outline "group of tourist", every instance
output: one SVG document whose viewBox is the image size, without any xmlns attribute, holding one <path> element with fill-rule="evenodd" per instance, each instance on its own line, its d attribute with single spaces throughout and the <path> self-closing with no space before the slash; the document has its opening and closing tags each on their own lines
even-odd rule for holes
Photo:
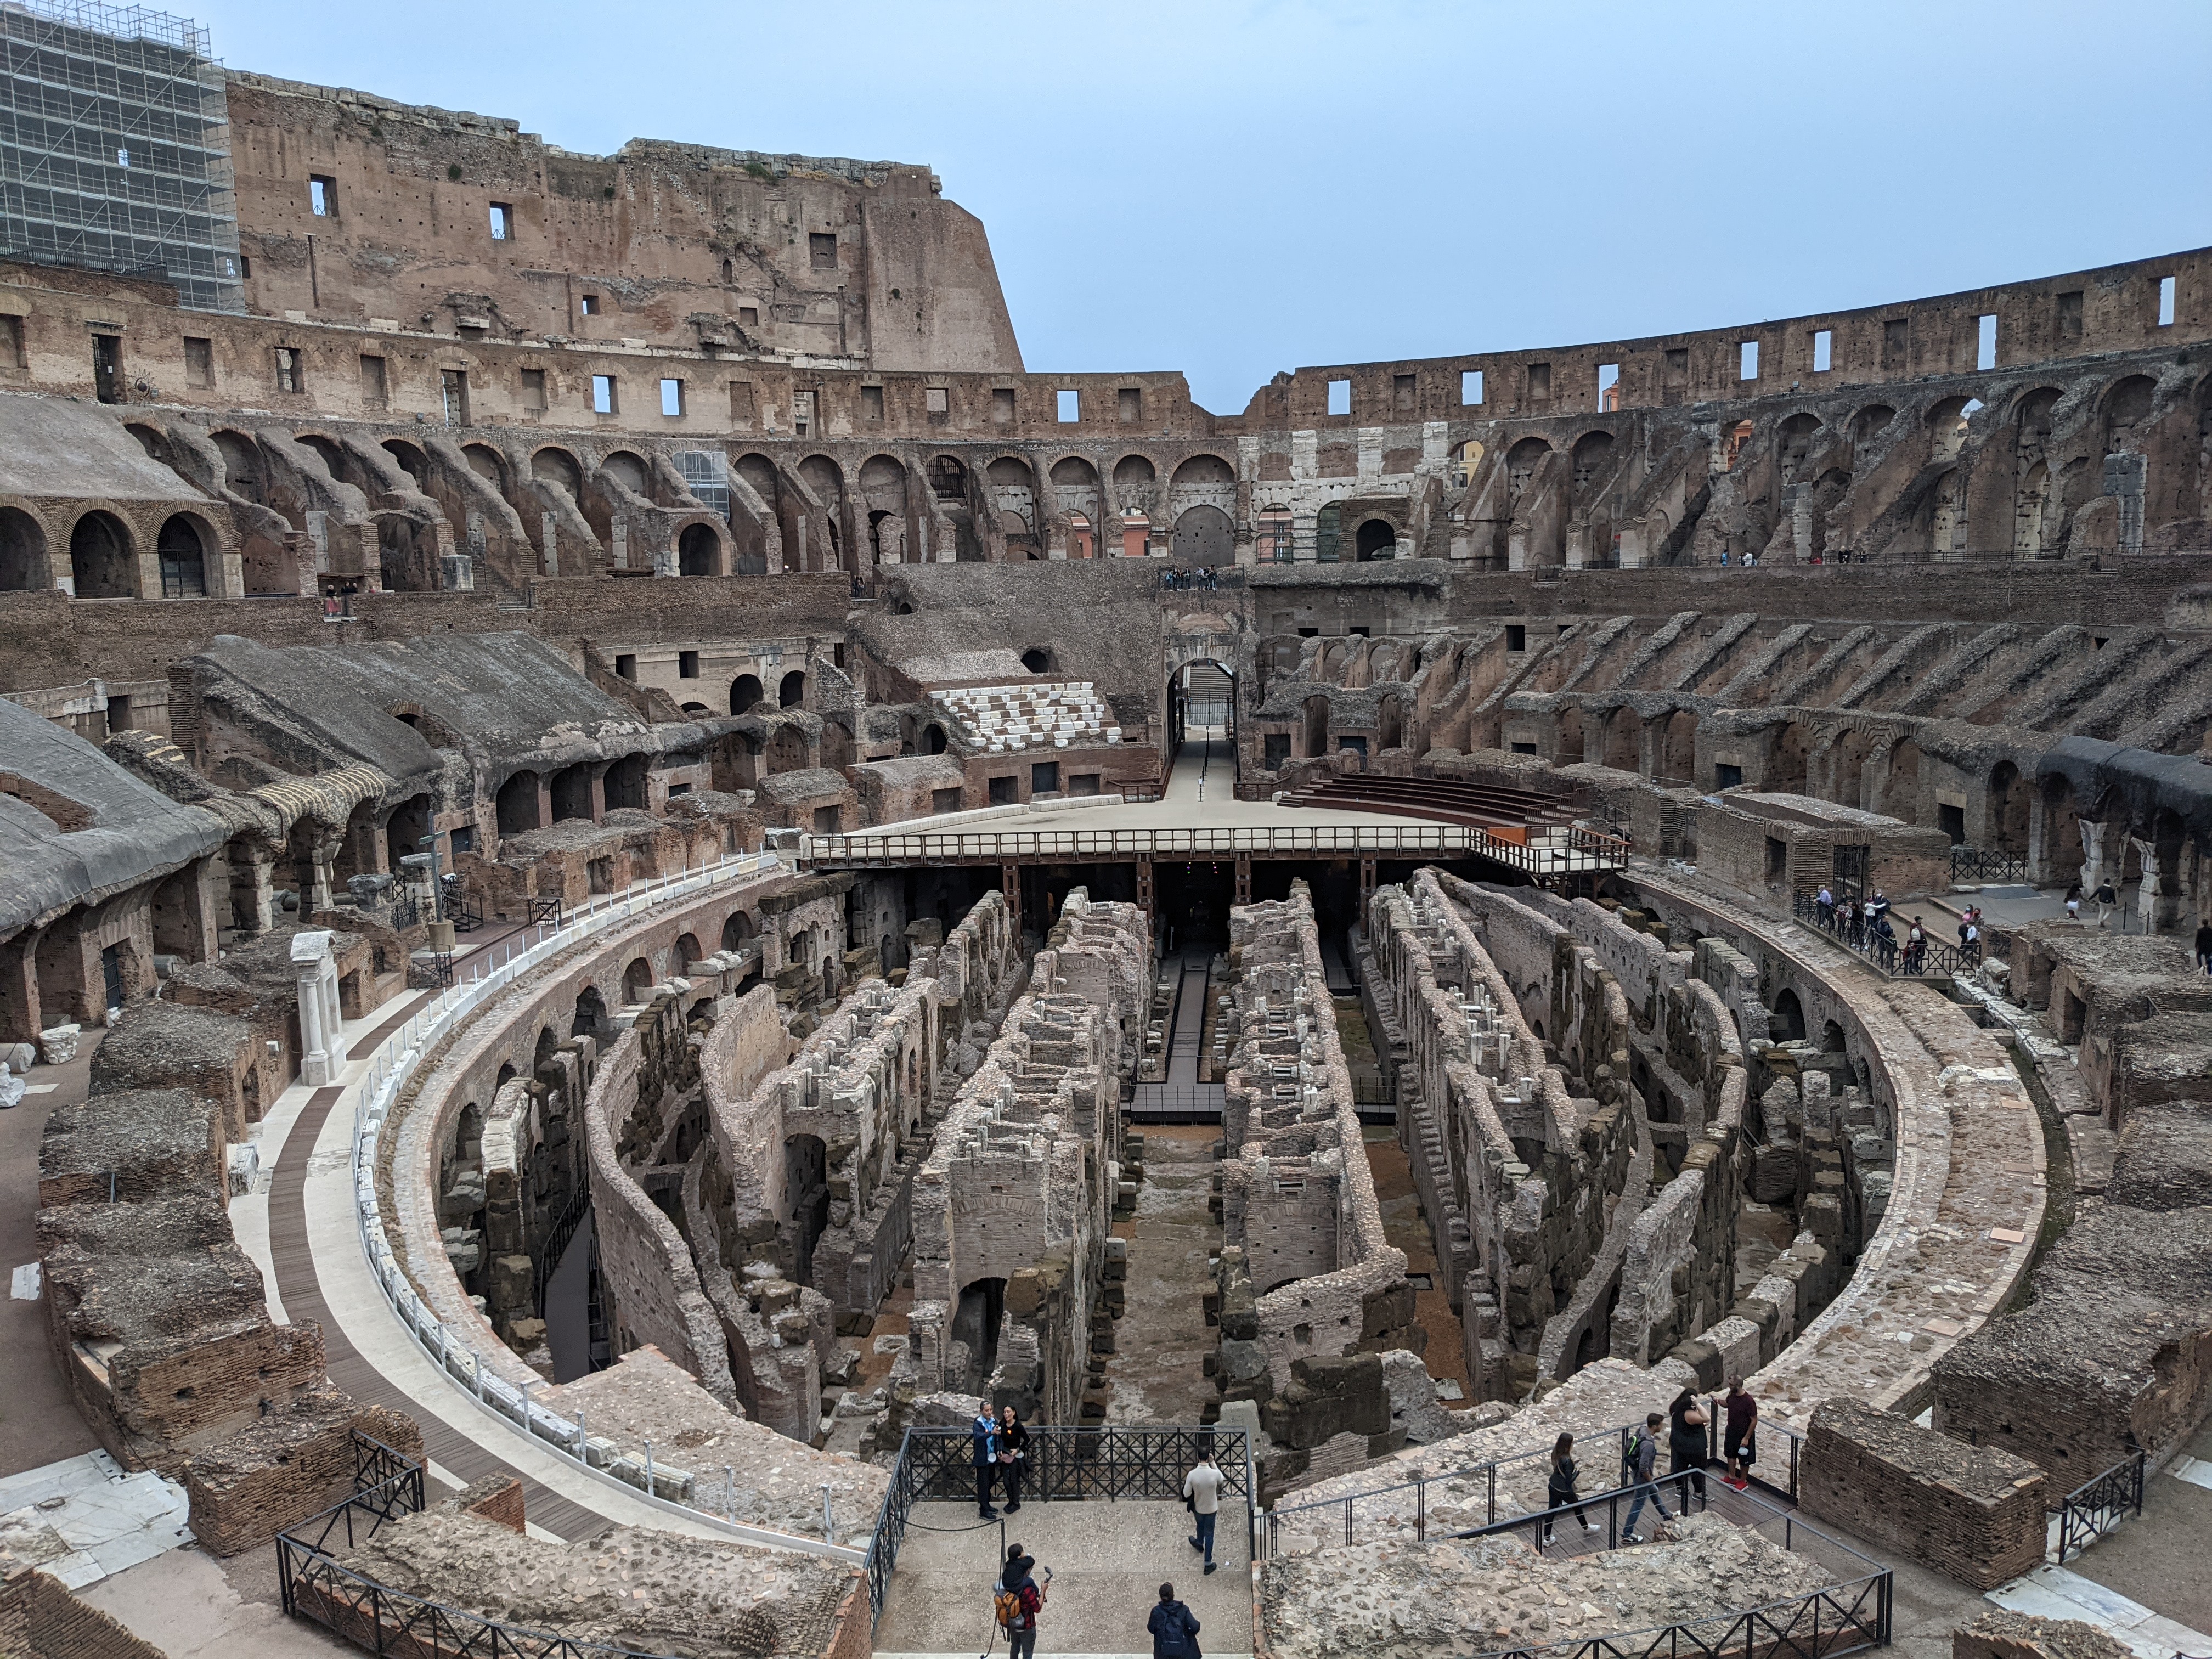
<svg viewBox="0 0 2212 1659">
<path fill-rule="evenodd" d="M 980 1412 L 970 1425 L 971 1455 L 975 1473 L 980 1517 L 996 1520 L 1000 1513 L 990 1503 L 994 1483 L 1002 1485 L 1008 1498 L 1006 1513 L 1018 1511 L 1030 1434 L 1009 1405 L 998 1415 Z M 994 1623 L 1007 1637 L 1008 1659 L 1034 1659 L 1039 1622 L 1051 1576 L 1018 1541 L 1011 1543 L 992 1592 Z M 1217 1571 L 1213 1552 L 1219 1497 L 1226 1479 L 1207 1446 L 1182 1480 L 1182 1498 L 1195 1526 L 1187 1542 L 1200 1554 L 1205 1576 Z M 1163 1582 L 1147 1623 L 1155 1659 L 1200 1659 L 1198 1620 L 1176 1595 L 1172 1582 Z"/>
<path fill-rule="evenodd" d="M 1693 1499 L 1699 1509 L 1705 1507 L 1710 1415 L 1690 1388 L 1683 1389 L 1665 1413 L 1652 1411 L 1625 1445 L 1619 1487 L 1631 1492 L 1632 1500 L 1620 1541 L 1630 1545 L 1645 1541 L 1637 1528 L 1648 1503 L 1661 1522 L 1673 1519 L 1662 1496 L 1656 1465 L 1663 1427 L 1670 1460 L 1669 1481 L 1679 1480 L 1677 1501 L 1686 1513 Z M 1728 1395 L 1717 1404 L 1723 1422 L 1724 1483 L 1737 1492 L 1747 1491 L 1750 1470 L 1756 1459 L 1757 1400 L 1745 1390 L 1741 1376 L 1730 1377 Z M 1588 1502 L 1579 1493 L 1580 1470 L 1573 1456 L 1575 1436 L 1562 1432 L 1553 1447 L 1547 1480 L 1547 1507 L 1539 1524 L 1540 1545 L 1549 1548 L 1555 1541 L 1554 1525 L 1561 1511 L 1571 1509 L 1584 1534 L 1603 1530 L 1587 1513 Z"/>
<path fill-rule="evenodd" d="M 1206 566 L 1195 568 L 1166 568 L 1161 572 L 1161 591 L 1217 591 L 1220 584 L 1216 568 Z"/>
<path fill-rule="evenodd" d="M 1929 938 L 1923 917 L 1911 916 L 1901 939 L 1890 918 L 1893 905 L 1879 887 L 1863 901 L 1838 902 L 1829 885 L 1822 884 L 1814 898 L 1817 923 L 1848 946 L 1873 957 L 1883 966 L 1907 975 L 1921 974 L 1925 969 Z M 1981 951 L 1981 909 L 1971 905 L 1960 916 L 1958 930 L 1961 955 L 1969 964 L 1979 961 Z"/>
</svg>

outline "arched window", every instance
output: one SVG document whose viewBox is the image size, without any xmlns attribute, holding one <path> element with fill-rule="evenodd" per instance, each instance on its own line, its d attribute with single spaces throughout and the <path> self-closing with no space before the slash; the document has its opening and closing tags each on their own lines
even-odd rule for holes
<svg viewBox="0 0 2212 1659">
<path fill-rule="evenodd" d="M 198 529 L 188 517 L 177 514 L 164 522 L 158 535 L 157 544 L 163 598 L 204 598 L 206 592 L 204 548 Z"/>
</svg>

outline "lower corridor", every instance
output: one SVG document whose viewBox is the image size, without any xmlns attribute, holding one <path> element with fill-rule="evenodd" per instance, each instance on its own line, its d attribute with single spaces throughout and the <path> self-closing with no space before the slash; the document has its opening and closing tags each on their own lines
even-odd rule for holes
<svg viewBox="0 0 2212 1659">
<path fill-rule="evenodd" d="M 1142 1127 L 1145 1171 L 1133 1218 L 1115 1224 L 1114 1235 L 1128 1241 L 1125 1314 L 1115 1326 L 1115 1350 L 1108 1363 L 1107 1421 L 1116 1424 L 1195 1425 L 1213 1389 L 1202 1368 L 1217 1345 L 1218 1332 L 1205 1322 L 1202 1297 L 1213 1283 L 1210 1259 L 1220 1248 L 1222 1233 L 1210 1210 L 1219 1125 L 1150 1125 Z"/>
</svg>

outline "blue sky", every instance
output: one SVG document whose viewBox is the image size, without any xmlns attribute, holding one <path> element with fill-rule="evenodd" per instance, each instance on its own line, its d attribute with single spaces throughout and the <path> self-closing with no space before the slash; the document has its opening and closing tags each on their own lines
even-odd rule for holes
<svg viewBox="0 0 2212 1659">
<path fill-rule="evenodd" d="M 1601 340 L 1911 298 L 2212 243 L 2212 9 L 2201 0 L 1832 5 L 1362 4 L 1232 0 L 1110 4 L 672 4 L 665 0 L 302 6 L 295 0 L 168 0 L 211 28 L 216 52 L 233 66 L 505 117 L 573 150 L 608 151 L 633 137 L 927 163 L 987 226 L 1028 368 L 1042 372 L 1183 368 L 1200 404 L 1231 414 L 1278 368 Z"/>
</svg>

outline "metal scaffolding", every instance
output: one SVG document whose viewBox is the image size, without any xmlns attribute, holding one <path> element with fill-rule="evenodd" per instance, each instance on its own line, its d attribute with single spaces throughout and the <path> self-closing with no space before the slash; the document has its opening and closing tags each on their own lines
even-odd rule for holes
<svg viewBox="0 0 2212 1659">
<path fill-rule="evenodd" d="M 151 276 L 174 283 L 187 307 L 230 311 L 244 309 L 225 81 L 203 28 L 191 21 L 146 9 L 78 0 L 7 0 L 0 5 L 0 256 Z"/>
</svg>

